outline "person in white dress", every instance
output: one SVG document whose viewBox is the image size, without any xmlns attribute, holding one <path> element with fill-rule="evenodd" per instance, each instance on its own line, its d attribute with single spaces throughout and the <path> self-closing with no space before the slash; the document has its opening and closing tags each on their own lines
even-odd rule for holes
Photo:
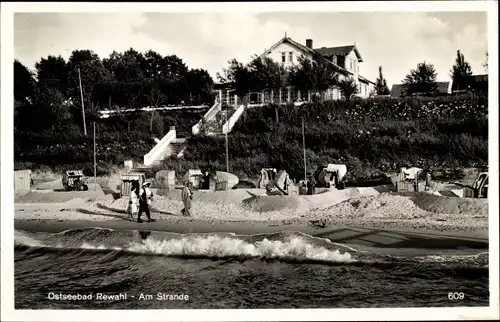
<svg viewBox="0 0 500 322">
<path fill-rule="evenodd" d="M 189 180 L 186 180 L 184 186 L 182 193 L 182 199 L 184 206 L 184 207 L 181 211 L 184 216 L 191 216 L 190 210 L 191 208 L 191 202 L 193 195 L 192 191 L 189 187 Z"/>
<path fill-rule="evenodd" d="M 140 190 L 138 181 L 133 181 L 129 199 L 129 207 L 128 212 L 132 220 L 138 215 L 139 201 L 139 190 Z"/>
</svg>

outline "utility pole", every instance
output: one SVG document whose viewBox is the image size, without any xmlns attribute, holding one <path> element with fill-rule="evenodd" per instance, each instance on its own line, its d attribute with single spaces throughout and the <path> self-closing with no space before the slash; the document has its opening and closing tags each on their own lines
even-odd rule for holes
<svg viewBox="0 0 500 322">
<path fill-rule="evenodd" d="M 93 123 L 93 127 L 94 145 L 94 177 L 95 181 L 94 190 L 96 190 L 97 181 L 96 174 L 96 167 L 97 169 L 96 162 L 96 133 L 95 120 Z"/>
<path fill-rule="evenodd" d="M 80 89 L 81 96 L 82 112 L 83 117 L 84 133 L 86 137 L 87 135 L 86 122 L 85 118 L 84 103 L 83 93 L 81 81 L 80 68 L 78 68 L 79 85 Z"/>
<path fill-rule="evenodd" d="M 226 109 L 226 131 L 225 135 L 226 153 L 226 172 L 230 173 L 229 172 L 229 161 L 228 144 L 228 135 L 229 127 L 227 113 L 228 113 L 228 109 Z"/>
<path fill-rule="evenodd" d="M 304 117 L 302 117 L 302 130 L 303 142 L 303 146 L 304 164 L 304 177 L 307 182 L 307 172 L 306 155 L 305 138 L 305 132 Z"/>
</svg>

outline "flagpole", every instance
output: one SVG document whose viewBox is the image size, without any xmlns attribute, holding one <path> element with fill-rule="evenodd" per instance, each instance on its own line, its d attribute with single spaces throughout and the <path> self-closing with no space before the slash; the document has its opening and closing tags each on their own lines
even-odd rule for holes
<svg viewBox="0 0 500 322">
<path fill-rule="evenodd" d="M 84 102 L 82 86 L 81 81 L 80 68 L 78 68 L 79 85 L 80 89 L 81 98 L 82 110 L 83 119 L 84 131 L 85 136 L 87 136 L 86 122 L 85 119 Z"/>
</svg>

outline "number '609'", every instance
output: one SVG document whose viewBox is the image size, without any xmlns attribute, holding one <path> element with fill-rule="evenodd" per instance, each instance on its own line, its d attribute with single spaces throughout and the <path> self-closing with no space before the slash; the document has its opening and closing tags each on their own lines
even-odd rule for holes
<svg viewBox="0 0 500 322">
<path fill-rule="evenodd" d="M 448 296 L 449 300 L 463 300 L 465 296 L 463 292 L 451 292 L 447 294 L 449 295 Z"/>
</svg>

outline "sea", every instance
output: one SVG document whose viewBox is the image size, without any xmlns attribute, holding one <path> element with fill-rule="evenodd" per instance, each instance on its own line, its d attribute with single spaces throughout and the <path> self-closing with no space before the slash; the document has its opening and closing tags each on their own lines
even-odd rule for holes
<svg viewBox="0 0 500 322">
<path fill-rule="evenodd" d="M 353 245 L 345 245 L 296 232 L 285 232 L 255 235 L 238 235 L 230 233 L 179 234 L 163 232 L 96 228 L 69 229 L 58 233 L 15 231 L 15 309 L 232 309 L 279 308 L 333 308 L 489 306 L 488 252 L 465 255 L 441 254 L 436 255 L 392 254 L 374 249 L 358 249 Z"/>
</svg>

